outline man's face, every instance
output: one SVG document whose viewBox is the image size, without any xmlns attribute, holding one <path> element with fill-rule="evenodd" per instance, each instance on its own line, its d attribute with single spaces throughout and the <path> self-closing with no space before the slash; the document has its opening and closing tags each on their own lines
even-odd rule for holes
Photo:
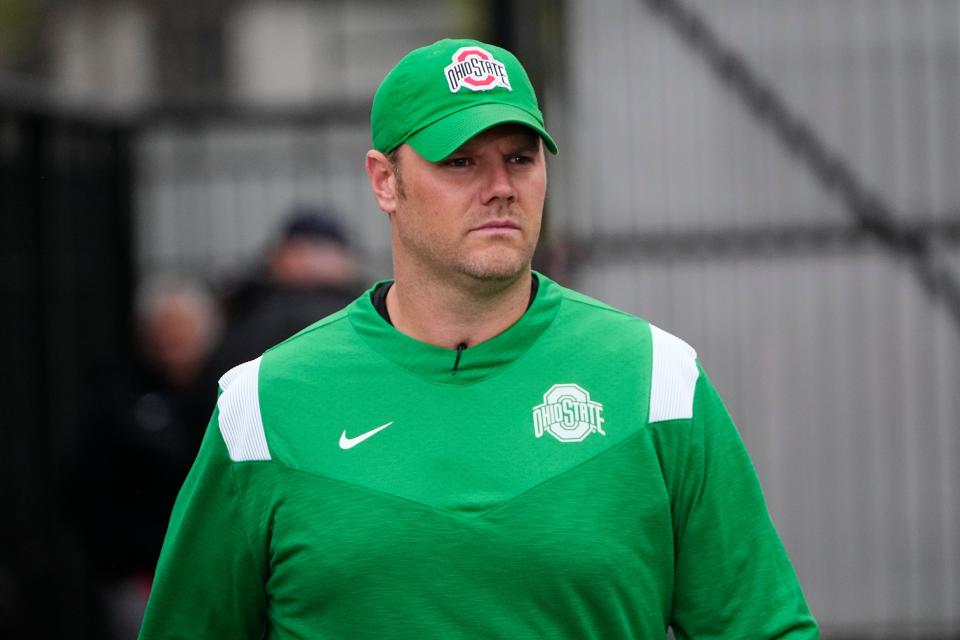
<svg viewBox="0 0 960 640">
<path fill-rule="evenodd" d="M 391 187 L 396 198 L 381 207 L 389 213 L 392 222 L 394 259 L 399 270 L 414 268 L 432 277 L 466 276 L 478 280 L 511 280 L 528 270 L 539 234 L 546 187 L 545 161 L 540 138 L 536 133 L 521 125 L 500 125 L 477 135 L 444 160 L 435 163 L 427 161 L 407 145 L 401 145 L 395 157 L 397 170 Z"/>
</svg>

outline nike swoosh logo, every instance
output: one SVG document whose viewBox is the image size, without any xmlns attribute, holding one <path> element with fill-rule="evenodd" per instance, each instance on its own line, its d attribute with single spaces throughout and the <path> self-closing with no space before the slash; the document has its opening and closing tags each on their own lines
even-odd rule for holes
<svg viewBox="0 0 960 640">
<path fill-rule="evenodd" d="M 389 422 L 355 437 L 351 438 L 347 437 L 345 430 L 341 434 L 339 444 L 341 449 L 345 450 L 349 449 L 366 440 L 372 436 L 393 424 L 393 420 Z"/>
</svg>

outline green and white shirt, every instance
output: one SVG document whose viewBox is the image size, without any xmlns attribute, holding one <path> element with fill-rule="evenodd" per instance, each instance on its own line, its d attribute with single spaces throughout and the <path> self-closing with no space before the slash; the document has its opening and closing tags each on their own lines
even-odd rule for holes
<svg viewBox="0 0 960 640">
<path fill-rule="evenodd" d="M 816 638 L 817 628 L 766 509 L 757 478 L 732 421 L 688 344 L 642 320 L 562 287 L 537 273 L 540 285 L 534 303 L 516 323 L 497 337 L 464 351 L 454 376 L 455 352 L 416 341 L 393 328 L 375 311 L 369 292 L 345 308 L 223 376 L 219 399 L 200 452 L 174 507 L 140 638 L 400 639 L 447 638 L 662 638 L 670 625 L 678 638 Z"/>
</svg>

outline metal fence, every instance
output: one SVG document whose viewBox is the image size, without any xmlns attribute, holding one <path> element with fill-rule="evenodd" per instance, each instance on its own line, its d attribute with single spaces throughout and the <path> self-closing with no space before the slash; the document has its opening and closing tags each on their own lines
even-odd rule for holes
<svg viewBox="0 0 960 640">
<path fill-rule="evenodd" d="M 371 199 L 362 162 L 369 145 L 368 102 L 313 112 L 307 120 L 279 112 L 259 121 L 251 114 L 220 117 L 208 114 L 192 122 L 174 114 L 155 121 L 138 140 L 137 225 L 138 269 L 144 274 L 169 271 L 202 275 L 213 282 L 245 269 L 262 254 L 291 207 L 303 203 L 324 204 L 339 212 L 349 235 L 361 252 L 369 276 L 389 274 L 389 224 Z"/>
<path fill-rule="evenodd" d="M 85 570 L 64 525 L 58 446 L 75 423 L 86 385 L 105 362 L 131 352 L 132 257 L 130 244 L 132 195 L 131 127 L 114 118 L 64 109 L 25 87 L 0 86 L 0 333 L 3 337 L 4 374 L 0 389 L 2 450 L 9 452 L 0 470 L 0 490 L 7 515 L 0 536 L 0 636 L 16 638 L 27 631 L 37 637 L 64 637 L 88 629 L 88 610 L 79 586 Z"/>
</svg>

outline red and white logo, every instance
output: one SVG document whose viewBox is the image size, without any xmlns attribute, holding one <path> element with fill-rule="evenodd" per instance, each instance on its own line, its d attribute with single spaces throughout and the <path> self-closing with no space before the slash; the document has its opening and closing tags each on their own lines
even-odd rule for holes
<svg viewBox="0 0 960 640">
<path fill-rule="evenodd" d="M 484 91 L 499 87 L 512 91 L 506 71 L 505 66 L 494 58 L 488 51 L 476 46 L 461 47 L 452 57 L 452 62 L 444 70 L 450 91 L 454 93 L 465 87 L 473 91 Z"/>
</svg>

